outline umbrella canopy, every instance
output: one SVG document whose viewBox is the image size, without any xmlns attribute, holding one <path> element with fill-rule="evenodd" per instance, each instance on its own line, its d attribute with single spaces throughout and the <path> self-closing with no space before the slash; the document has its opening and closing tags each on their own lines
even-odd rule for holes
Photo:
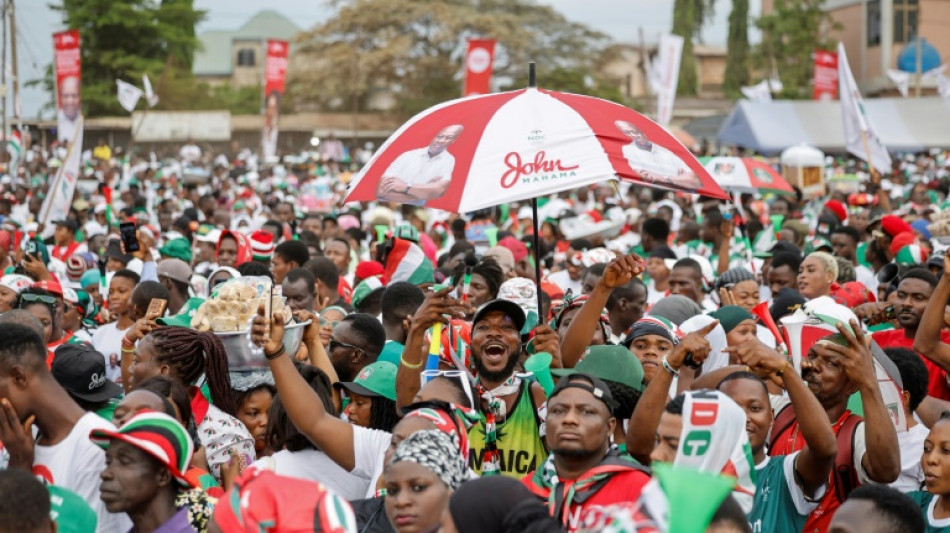
<svg viewBox="0 0 950 533">
<path fill-rule="evenodd" d="M 782 176 L 766 163 L 760 160 L 752 158 L 726 157 L 700 158 L 705 167 L 723 189 L 732 192 L 746 193 L 765 192 L 795 195 L 794 190 Z"/>
<path fill-rule="evenodd" d="M 606 100 L 533 88 L 448 101 L 418 114 L 396 131 L 378 150 L 349 187 L 346 201 L 384 201 L 424 206 L 455 212 L 466 212 L 500 204 L 533 198 L 618 178 L 649 187 L 691 192 L 722 199 L 729 198 L 692 154 L 666 130 L 635 111 Z"/>
</svg>

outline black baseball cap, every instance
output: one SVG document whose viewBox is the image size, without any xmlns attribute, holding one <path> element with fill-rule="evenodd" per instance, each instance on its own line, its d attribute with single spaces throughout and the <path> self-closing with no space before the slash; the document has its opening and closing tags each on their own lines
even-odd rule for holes
<svg viewBox="0 0 950 533">
<path fill-rule="evenodd" d="M 54 221 L 53 224 L 57 226 L 64 226 L 71 230 L 71 231 L 76 232 L 79 228 L 79 224 L 75 220 L 66 218 L 68 219 L 63 219 Z"/>
<path fill-rule="evenodd" d="M 503 299 L 495 299 L 484 304 L 475 312 L 472 323 L 473 327 L 490 312 L 496 311 L 500 311 L 506 314 L 515 324 L 519 332 L 523 329 L 527 319 L 523 309 L 517 303 Z"/>
<path fill-rule="evenodd" d="M 53 376 L 56 380 L 71 396 L 90 402 L 102 402 L 120 395 L 124 391 L 121 387 L 106 377 L 105 357 L 88 344 L 65 344 L 60 346 L 55 350 L 51 370 Z"/>
<path fill-rule="evenodd" d="M 606 383 L 602 380 L 589 374 L 583 373 L 575 373 L 564 376 L 560 379 L 554 389 L 548 397 L 549 401 L 561 392 L 569 388 L 578 388 L 590 392 L 594 397 L 603 402 L 611 413 L 619 406 L 618 402 L 613 398 L 610 390 Z"/>
</svg>

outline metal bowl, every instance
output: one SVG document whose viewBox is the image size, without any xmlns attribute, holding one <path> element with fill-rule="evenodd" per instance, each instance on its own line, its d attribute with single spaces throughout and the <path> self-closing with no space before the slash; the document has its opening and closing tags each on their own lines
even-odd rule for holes
<svg viewBox="0 0 950 533">
<path fill-rule="evenodd" d="M 262 351 L 251 343 L 247 330 L 231 332 L 215 332 L 224 346 L 227 356 L 229 370 L 238 370 L 269 367 Z M 285 327 L 283 339 L 284 351 L 292 357 L 296 354 L 301 345 L 305 329 L 313 320 L 308 320 L 301 323 L 294 323 Z"/>
</svg>

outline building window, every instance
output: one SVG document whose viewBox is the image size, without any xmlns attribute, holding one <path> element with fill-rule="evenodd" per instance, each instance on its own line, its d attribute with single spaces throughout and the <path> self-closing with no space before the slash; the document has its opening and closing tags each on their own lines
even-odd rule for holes
<svg viewBox="0 0 950 533">
<path fill-rule="evenodd" d="M 893 43 L 906 43 L 916 37 L 918 26 L 919 0 L 893 0 L 893 16 L 894 22 Z M 868 0 L 866 4 L 867 14 L 867 46 L 880 46 L 882 39 L 882 29 L 881 25 L 882 19 L 881 0 Z"/>
<path fill-rule="evenodd" d="M 255 66 L 255 50 L 251 48 L 246 48 L 238 50 L 237 58 L 237 65 L 244 67 L 251 67 Z"/>
<path fill-rule="evenodd" d="M 917 36 L 918 24 L 919 0 L 894 0 L 894 43 L 906 43 Z"/>
</svg>

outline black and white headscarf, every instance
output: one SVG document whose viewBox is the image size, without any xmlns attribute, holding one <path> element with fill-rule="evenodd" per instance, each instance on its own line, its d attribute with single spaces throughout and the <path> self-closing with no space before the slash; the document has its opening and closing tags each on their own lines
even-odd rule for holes
<svg viewBox="0 0 950 533">
<path fill-rule="evenodd" d="M 406 461 L 418 463 L 436 474 L 450 489 L 455 490 L 459 487 L 465 478 L 466 468 L 466 463 L 459 453 L 459 449 L 445 433 L 435 430 L 417 431 L 400 442 L 389 464 L 390 466 L 398 462 Z"/>
</svg>

